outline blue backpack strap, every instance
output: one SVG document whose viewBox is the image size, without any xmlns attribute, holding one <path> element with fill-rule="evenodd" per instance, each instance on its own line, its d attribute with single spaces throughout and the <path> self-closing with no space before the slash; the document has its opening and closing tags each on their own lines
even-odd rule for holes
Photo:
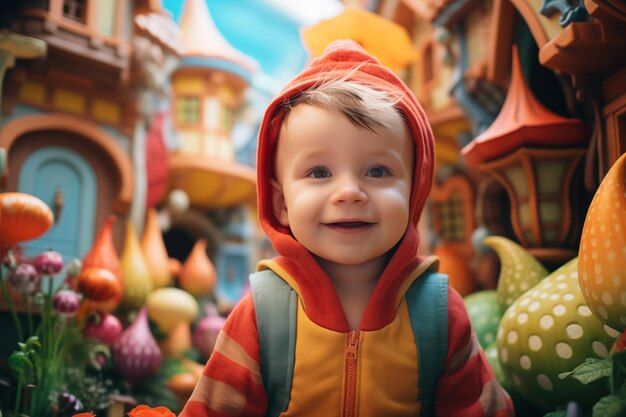
<svg viewBox="0 0 626 417">
<path fill-rule="evenodd" d="M 295 349 L 297 302 L 297 295 L 287 283 L 271 270 L 265 270 L 250 274 L 250 283 L 255 309 L 259 339 L 261 363 L 261 373 L 268 400 L 268 408 L 265 416 L 277 416 L 287 409 L 290 397 L 295 355 Z"/>
<path fill-rule="evenodd" d="M 419 387 L 419 400 L 421 404 L 421 417 L 428 417 L 433 416 L 435 386 L 438 379 L 444 370 L 447 351 L 448 314 L 448 275 L 428 271 L 416 279 L 407 291 L 406 296 L 410 319 L 418 351 Z"/>
</svg>

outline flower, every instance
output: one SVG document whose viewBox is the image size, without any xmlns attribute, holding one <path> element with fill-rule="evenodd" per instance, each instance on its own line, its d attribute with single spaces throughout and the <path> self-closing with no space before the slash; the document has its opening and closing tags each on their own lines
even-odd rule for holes
<svg viewBox="0 0 626 417">
<path fill-rule="evenodd" d="M 38 290 L 40 285 L 41 279 L 35 267 L 26 263 L 21 263 L 8 273 L 8 280 L 12 287 L 21 292 L 28 294 L 32 293 Z"/>
<path fill-rule="evenodd" d="M 34 265 L 39 273 L 46 275 L 52 275 L 56 274 L 62 270 L 63 266 L 63 261 L 62 257 L 58 252 L 52 251 L 46 251 L 38 255 L 34 260 Z"/>
<path fill-rule="evenodd" d="M 55 288 L 54 278 L 63 268 L 62 256 L 53 251 L 47 251 L 33 259 L 28 259 L 10 250 L 2 258 L 2 263 L 8 270 L 7 279 L 4 279 L 4 269 L 0 268 L 0 286 L 4 300 L 13 318 L 18 340 L 18 348 L 9 357 L 10 370 L 15 380 L 13 410 L 16 415 L 24 411 L 33 417 L 47 416 L 52 406 L 58 408 L 59 415 L 65 416 L 83 411 L 83 402 L 74 395 L 66 392 L 59 394 L 57 390 L 67 381 L 64 367 L 84 365 L 84 357 L 99 346 L 95 344 L 86 342 L 82 339 L 78 322 L 72 318 L 79 307 L 80 298 L 78 293 L 65 287 Z M 12 299 L 21 293 L 23 306 L 26 314 L 26 327 L 18 317 Z M 22 388 L 28 385 L 34 386 L 28 399 L 22 401 Z M 39 321 L 33 320 L 32 304 L 38 307 Z M 44 276 L 47 282 L 43 290 L 40 284 Z M 84 417 L 94 417 L 87 413 Z M 13 292 L 9 295 L 9 286 Z"/>
<path fill-rule="evenodd" d="M 162 406 L 151 408 L 146 405 L 140 405 L 128 412 L 128 417 L 177 417 L 174 413 L 166 407 Z"/>
<path fill-rule="evenodd" d="M 77 293 L 72 290 L 62 289 L 55 294 L 52 301 L 52 305 L 55 311 L 62 317 L 68 318 L 74 316 L 78 310 L 80 301 Z"/>
<path fill-rule="evenodd" d="M 89 412 L 83 412 L 81 413 L 75 414 L 71 417 L 95 417 L 97 416 L 93 413 Z"/>
</svg>

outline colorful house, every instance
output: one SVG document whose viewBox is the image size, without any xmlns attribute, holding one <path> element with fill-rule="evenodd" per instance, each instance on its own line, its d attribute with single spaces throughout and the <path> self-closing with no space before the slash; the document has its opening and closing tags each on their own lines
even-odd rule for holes
<svg viewBox="0 0 626 417">
<path fill-rule="evenodd" d="M 505 235 L 528 249 L 550 268 L 576 255 L 582 223 L 591 196 L 610 167 L 626 150 L 626 134 L 624 130 L 626 51 L 623 33 L 626 19 L 623 8 L 611 1 L 593 0 L 577 3 L 554 1 L 501 0 L 485 1 L 430 0 L 398 1 L 381 0 L 377 2 L 355 2 L 406 28 L 410 35 L 419 58 L 401 72 L 426 109 L 436 137 L 438 170 L 431 200 L 428 221 L 424 226 L 425 242 L 433 244 L 431 250 L 442 255 L 442 265 L 458 270 L 468 267 L 476 288 L 494 288 L 498 263 L 474 241 L 487 234 Z"/>
<path fill-rule="evenodd" d="M 8 70 L 3 87 L 2 104 L 3 116 L 0 128 L 0 146 L 6 150 L 8 171 L 3 186 L 3 191 L 22 191 L 37 196 L 50 206 L 55 214 L 56 224 L 46 235 L 24 246 L 25 255 L 32 255 L 49 248 L 59 251 L 65 259 L 82 258 L 91 246 L 94 235 L 111 213 L 123 220 L 134 211 L 141 212 L 135 216 L 143 221 L 147 178 L 145 167 L 146 144 L 141 133 L 153 124 L 155 111 L 147 109 L 146 102 L 154 102 L 168 77 L 158 80 L 158 74 L 167 68 L 165 61 L 175 59 L 179 52 L 177 27 L 157 2 L 139 1 L 131 3 L 124 1 L 97 3 L 52 0 L 36 6 L 25 4 L 14 7 L 7 23 L 14 35 L 42 43 L 48 50 L 37 59 L 17 60 L 14 67 Z M 118 221 L 116 239 L 119 248 L 124 221 Z M 134 221 L 140 228 L 143 223 Z"/>
<path fill-rule="evenodd" d="M 173 98 L 172 104 L 174 125 L 179 147 L 170 155 L 168 189 L 188 196 L 189 207 L 183 211 L 170 211 L 171 228 L 165 235 L 165 243 L 172 251 L 174 256 L 183 257 L 197 239 L 204 239 L 208 244 L 208 256 L 217 264 L 218 281 L 217 296 L 230 305 L 241 297 L 251 263 L 251 234 L 245 231 L 252 229 L 246 206 L 255 206 L 256 175 L 252 167 L 239 163 L 235 157 L 235 150 L 231 134 L 238 109 L 258 64 L 231 46 L 215 26 L 205 0 L 186 0 L 179 22 L 185 48 L 180 62 L 172 76 Z"/>
</svg>

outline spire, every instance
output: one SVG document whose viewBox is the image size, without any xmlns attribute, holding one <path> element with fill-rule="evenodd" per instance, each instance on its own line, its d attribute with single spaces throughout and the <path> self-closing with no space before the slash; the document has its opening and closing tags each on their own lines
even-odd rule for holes
<svg viewBox="0 0 626 417">
<path fill-rule="evenodd" d="M 588 141 L 589 129 L 580 119 L 566 118 L 552 112 L 542 105 L 534 96 L 524 79 L 516 47 L 514 47 L 511 80 L 505 101 L 497 117 L 488 129 L 478 136 L 461 151 L 469 165 L 476 165 L 496 159 L 511 153 L 521 147 L 558 148 L 584 146 Z"/>
<path fill-rule="evenodd" d="M 249 73 L 254 73 L 257 67 L 256 62 L 233 47 L 223 36 L 215 25 L 208 8 L 205 0 L 186 0 L 179 24 L 181 30 L 183 34 L 183 42 L 185 46 L 184 57 L 197 57 L 212 58 L 227 61 L 241 67 Z"/>
</svg>

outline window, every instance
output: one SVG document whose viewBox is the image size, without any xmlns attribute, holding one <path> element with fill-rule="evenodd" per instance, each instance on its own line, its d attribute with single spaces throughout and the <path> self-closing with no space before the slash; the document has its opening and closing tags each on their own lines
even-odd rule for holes
<svg viewBox="0 0 626 417">
<path fill-rule="evenodd" d="M 86 23 L 87 0 L 63 0 L 63 17 L 82 23 Z"/>
<path fill-rule="evenodd" d="M 452 244 L 462 253 L 468 256 L 472 253 L 471 235 L 475 227 L 474 214 L 474 193 L 472 184 L 466 176 L 459 174 L 454 174 L 446 179 L 441 183 L 434 184 L 431 194 L 433 228 L 436 235 L 442 239 L 444 244 Z"/>
<path fill-rule="evenodd" d="M 468 238 L 465 235 L 465 229 L 463 207 L 463 200 L 460 192 L 453 192 L 450 196 L 449 200 L 437 204 L 439 220 L 441 227 L 441 234 L 446 241 L 453 242 L 463 242 Z"/>
<path fill-rule="evenodd" d="M 199 97 L 183 96 L 185 97 L 179 97 L 176 104 L 176 115 L 177 123 L 181 125 L 194 125 L 200 123 L 200 101 Z"/>
</svg>

